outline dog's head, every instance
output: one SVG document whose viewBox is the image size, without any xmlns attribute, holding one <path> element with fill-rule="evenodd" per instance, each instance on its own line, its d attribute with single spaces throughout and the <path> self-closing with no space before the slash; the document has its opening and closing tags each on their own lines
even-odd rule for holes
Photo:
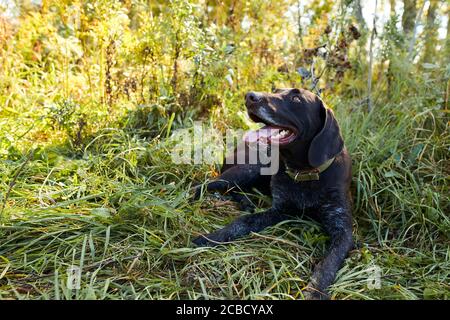
<svg viewBox="0 0 450 320">
<path fill-rule="evenodd" d="M 320 98 L 311 92 L 306 90 L 293 88 L 294 89 L 278 89 L 273 93 L 248 92 L 245 97 L 245 102 L 249 116 L 253 121 L 265 124 L 261 129 L 248 132 L 244 138 L 247 142 L 254 142 L 263 140 L 267 143 L 279 145 L 281 150 L 286 149 L 294 150 L 297 145 L 308 145 L 308 162 L 313 167 L 319 166 L 339 153 L 342 149 L 344 144 L 339 127 L 332 111 L 326 107 Z"/>
</svg>

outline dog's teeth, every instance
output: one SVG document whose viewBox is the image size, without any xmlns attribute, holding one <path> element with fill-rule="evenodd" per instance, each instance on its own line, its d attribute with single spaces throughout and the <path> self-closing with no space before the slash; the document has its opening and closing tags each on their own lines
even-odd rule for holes
<svg viewBox="0 0 450 320">
<path fill-rule="evenodd" d="M 272 137 L 274 139 L 280 139 L 285 137 L 290 134 L 290 131 L 286 129 L 282 129 L 284 130 L 280 130 L 275 133 Z"/>
</svg>

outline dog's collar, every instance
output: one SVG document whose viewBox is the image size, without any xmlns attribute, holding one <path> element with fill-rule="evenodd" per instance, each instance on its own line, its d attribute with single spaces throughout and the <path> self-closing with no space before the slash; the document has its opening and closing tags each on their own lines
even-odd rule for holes
<svg viewBox="0 0 450 320">
<path fill-rule="evenodd" d="M 308 170 L 296 170 L 288 167 L 288 166 L 285 162 L 286 169 L 286 173 L 296 182 L 308 181 L 312 181 L 319 180 L 319 174 L 323 172 L 328 169 L 335 159 L 335 157 L 333 157 L 325 162 L 321 165 L 319 167 Z"/>
</svg>

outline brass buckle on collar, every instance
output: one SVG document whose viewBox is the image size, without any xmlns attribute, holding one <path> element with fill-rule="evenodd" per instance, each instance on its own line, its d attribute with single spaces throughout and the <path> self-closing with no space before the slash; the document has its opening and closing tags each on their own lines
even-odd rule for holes
<svg viewBox="0 0 450 320">
<path fill-rule="evenodd" d="M 303 172 L 300 171 L 294 172 L 290 169 L 287 169 L 286 172 L 295 182 L 306 181 L 314 181 L 319 180 L 319 171 L 317 170 L 313 170 L 306 172 L 305 171 Z"/>
<path fill-rule="evenodd" d="M 335 158 L 333 157 L 318 167 L 310 170 L 305 171 L 293 170 L 286 165 L 288 164 L 285 164 L 286 168 L 286 172 L 295 182 L 312 181 L 318 181 L 319 179 L 319 174 L 327 170 L 334 161 Z"/>
</svg>

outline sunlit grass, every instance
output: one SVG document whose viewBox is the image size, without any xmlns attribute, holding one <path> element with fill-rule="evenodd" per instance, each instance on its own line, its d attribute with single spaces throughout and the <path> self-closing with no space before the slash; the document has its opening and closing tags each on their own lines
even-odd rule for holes
<svg viewBox="0 0 450 320">
<path fill-rule="evenodd" d="M 0 255 L 0 294 L 2 298 L 117 299 L 172 299 L 187 298 L 296 299 L 302 297 L 301 290 L 306 284 L 312 268 L 325 250 L 326 238 L 317 224 L 299 219 L 287 222 L 239 241 L 232 245 L 213 249 L 194 249 L 189 240 L 196 235 L 219 228 L 240 214 L 232 204 L 205 199 L 196 203 L 188 202 L 188 190 L 193 178 L 202 180 L 208 173 L 208 167 L 178 166 L 168 161 L 168 150 L 161 148 L 161 144 L 138 138 L 129 131 L 114 129 L 99 132 L 83 151 L 72 155 L 70 145 L 50 145 L 35 152 L 30 160 L 23 158 L 2 162 L 2 190 L 10 190 L 2 212 Z M 351 253 L 331 290 L 334 298 L 351 299 L 401 299 L 448 298 L 450 290 L 448 283 L 450 269 L 448 235 L 450 230 L 444 162 L 440 158 L 448 147 L 449 139 L 440 139 L 446 133 L 440 128 L 426 126 L 425 121 L 440 114 L 430 110 L 417 115 L 415 110 L 395 110 L 381 106 L 369 116 L 347 110 L 345 106 L 337 106 L 336 111 L 354 162 L 353 188 L 355 231 L 358 247 Z M 79 290 L 66 289 L 67 269 L 73 265 L 82 267 L 82 284 Z M 375 265 L 381 268 L 381 289 L 368 289 L 369 269 Z M 20 170 L 13 186 L 9 184 L 16 171 Z"/>
</svg>

